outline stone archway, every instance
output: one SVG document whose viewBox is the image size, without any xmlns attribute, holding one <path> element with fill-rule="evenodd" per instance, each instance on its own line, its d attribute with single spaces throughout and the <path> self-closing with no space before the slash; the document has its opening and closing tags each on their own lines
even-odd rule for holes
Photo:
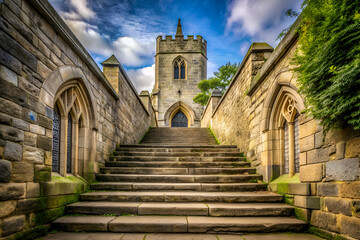
<svg viewBox="0 0 360 240">
<path fill-rule="evenodd" d="M 261 114 L 260 125 L 260 129 L 263 135 L 264 143 L 264 151 L 261 158 L 263 168 L 264 178 L 268 180 L 275 178 L 283 174 L 287 173 L 292 177 L 295 173 L 295 150 L 299 150 L 296 148 L 296 131 L 298 131 L 298 117 L 304 108 L 304 100 L 297 92 L 297 88 L 287 81 L 278 81 L 272 88 L 264 102 L 264 107 Z M 288 170 L 284 169 L 286 164 L 288 164 Z M 285 153 L 288 152 L 288 157 L 285 159 Z M 288 149 L 284 148 L 287 143 L 288 145 Z"/>
<path fill-rule="evenodd" d="M 54 162 L 57 159 L 53 159 L 53 163 L 57 167 L 52 169 L 64 177 L 68 174 L 79 175 L 83 177 L 92 175 L 87 173 L 94 173 L 94 164 L 96 153 L 96 134 L 97 130 L 96 125 L 97 124 L 95 111 L 96 107 L 96 102 L 91 94 L 91 87 L 87 79 L 80 68 L 72 66 L 62 66 L 49 75 L 44 82 L 40 92 L 40 98 L 44 103 L 57 112 L 54 116 L 60 118 L 57 124 L 54 117 L 53 125 L 58 124 L 59 126 L 58 137 L 54 131 L 53 139 L 58 138 L 59 140 L 58 149 L 52 149 L 58 152 L 58 162 Z"/>
<path fill-rule="evenodd" d="M 188 127 L 190 127 L 194 124 L 195 118 L 195 112 L 186 104 L 180 101 L 172 105 L 166 112 L 164 116 L 165 122 L 165 126 L 167 127 L 171 127 L 171 123 L 174 116 L 180 111 L 185 115 L 187 119 Z"/>
</svg>

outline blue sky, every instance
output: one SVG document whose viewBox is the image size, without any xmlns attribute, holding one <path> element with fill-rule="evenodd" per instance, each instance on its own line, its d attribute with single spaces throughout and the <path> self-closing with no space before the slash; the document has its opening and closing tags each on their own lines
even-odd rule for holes
<svg viewBox="0 0 360 240">
<path fill-rule="evenodd" d="M 300 11 L 301 0 L 155 0 L 49 0 L 68 25 L 92 56 L 98 64 L 114 54 L 121 62 L 138 91 L 146 89 L 151 91 L 154 83 L 154 70 L 155 40 L 158 35 L 175 35 L 178 17 L 182 19 L 183 35 L 201 35 L 208 41 L 208 76 L 212 76 L 213 72 L 222 65 L 228 62 L 241 62 L 252 42 L 266 42 L 275 48 L 278 42 L 276 40 L 278 34 L 285 28 L 292 24 L 295 19 L 285 16 L 285 12 L 289 9 Z"/>
</svg>

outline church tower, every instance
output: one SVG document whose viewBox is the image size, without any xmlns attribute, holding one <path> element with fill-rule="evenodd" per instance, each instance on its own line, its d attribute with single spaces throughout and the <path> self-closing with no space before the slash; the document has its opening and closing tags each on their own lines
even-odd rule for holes
<svg viewBox="0 0 360 240">
<path fill-rule="evenodd" d="M 184 37 L 180 20 L 179 18 L 176 32 L 175 39 L 171 36 L 166 36 L 164 40 L 162 36 L 158 36 L 156 40 L 155 71 L 155 84 L 152 96 L 152 102 L 154 107 L 157 112 L 158 127 L 200 127 L 200 120 L 203 109 L 201 105 L 194 102 L 193 99 L 200 91 L 197 87 L 199 82 L 207 77 L 207 42 L 198 34 L 195 40 L 193 35 L 188 35 L 186 39 Z"/>
</svg>

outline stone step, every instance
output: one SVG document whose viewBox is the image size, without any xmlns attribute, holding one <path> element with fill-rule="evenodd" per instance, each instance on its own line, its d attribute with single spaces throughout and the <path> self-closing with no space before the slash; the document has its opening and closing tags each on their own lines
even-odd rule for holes
<svg viewBox="0 0 360 240">
<path fill-rule="evenodd" d="M 162 141 L 158 140 L 148 140 L 150 141 L 144 140 L 146 141 L 141 142 L 141 144 L 165 144 L 182 145 L 194 144 L 211 145 L 216 144 L 216 142 L 204 142 L 197 140 L 192 140 L 184 139 L 180 141 L 173 141 L 165 139 L 160 140 Z"/>
<path fill-rule="evenodd" d="M 247 160 L 243 157 L 196 157 L 186 156 L 182 157 L 160 156 L 157 157 L 153 156 L 111 156 L 109 157 L 110 161 L 162 161 L 166 161 L 197 162 L 203 161 L 214 162 L 229 162 L 243 161 Z"/>
<path fill-rule="evenodd" d="M 264 233 L 255 234 L 251 233 L 247 234 L 243 234 L 235 233 L 234 234 L 228 233 L 221 234 L 217 233 L 208 234 L 204 233 L 121 233 L 103 232 L 99 233 L 77 232 L 60 232 L 48 234 L 43 240 L 65 240 L 63 239 L 72 240 L 145 240 L 143 239 L 150 240 L 208 240 L 325 240 L 309 233 L 292 233 L 288 232 L 284 233 L 270 233 L 262 234 Z"/>
<path fill-rule="evenodd" d="M 100 183 L 93 184 L 89 187 L 93 190 L 100 190 L 123 191 L 125 190 L 130 191 L 139 191 L 143 190 L 150 191 L 166 191 L 170 190 L 173 191 L 177 190 L 188 191 L 202 191 L 206 192 L 229 191 L 265 191 L 267 188 L 266 184 L 260 183 L 174 183 L 170 184 L 166 183 L 145 183 L 123 182 L 98 182 Z"/>
<path fill-rule="evenodd" d="M 75 231 L 79 232 L 84 231 L 95 232 L 93 231 L 104 232 L 108 231 L 113 232 L 144 232 L 148 233 L 159 232 L 169 232 L 173 233 L 184 232 L 200 233 L 223 232 L 267 232 L 290 231 L 297 232 L 303 230 L 306 226 L 305 222 L 289 217 L 229 217 L 177 216 L 122 216 L 116 217 L 94 216 L 66 216 L 58 219 L 52 223 L 52 228 L 64 231 Z"/>
<path fill-rule="evenodd" d="M 156 175 L 134 174 L 97 174 L 95 178 L 99 181 L 122 182 L 120 181 L 129 182 L 152 182 L 175 183 L 191 183 L 195 182 L 204 183 L 232 183 L 236 182 L 236 183 L 260 181 L 262 180 L 262 175 L 257 174 L 237 175 Z"/>
<path fill-rule="evenodd" d="M 142 161 L 106 161 L 104 166 L 111 167 L 153 167 L 174 168 L 178 168 L 182 167 L 186 168 L 207 167 L 222 167 L 226 168 L 237 167 L 249 167 L 251 163 L 245 162 L 205 162 L 207 161 L 199 162 L 190 162 L 158 161 L 154 161 L 150 162 L 150 161 L 146 162 Z"/>
<path fill-rule="evenodd" d="M 136 147 L 128 148 L 122 147 L 118 147 L 117 146 L 116 151 L 131 152 L 240 152 L 238 148 L 148 148 Z"/>
<path fill-rule="evenodd" d="M 90 192 L 82 194 L 80 196 L 81 201 L 104 201 L 127 202 L 226 202 L 230 203 L 269 202 L 279 202 L 283 199 L 282 195 L 266 192 L 219 192 L 177 191 L 172 192 L 170 191 L 159 191 L 155 192 L 147 191 L 122 191 L 120 192 Z"/>
<path fill-rule="evenodd" d="M 146 174 L 169 175 L 184 175 L 188 174 L 192 175 L 199 174 L 203 175 L 208 174 L 256 174 L 256 168 L 160 168 L 138 167 L 104 167 L 100 169 L 101 173 L 129 174 Z"/>
<path fill-rule="evenodd" d="M 238 152 L 133 152 L 115 151 L 114 155 L 117 156 L 143 156 L 166 157 L 184 157 L 188 156 L 197 157 L 242 157 L 242 154 Z"/>
<path fill-rule="evenodd" d="M 233 217 L 246 216 L 290 216 L 293 212 L 293 207 L 280 203 L 201 203 L 197 202 L 181 203 L 141 202 L 79 202 L 68 205 L 66 208 L 68 214 L 102 215 L 110 214 L 118 216 L 131 214 L 132 215 L 166 215 L 189 216 L 212 216 L 216 217 L 227 216 Z"/>
<path fill-rule="evenodd" d="M 168 149 L 177 148 L 183 149 L 186 148 L 204 148 L 208 149 L 219 148 L 237 148 L 237 146 L 235 145 L 205 145 L 195 144 L 191 145 L 187 144 L 180 145 L 162 144 L 124 144 L 126 145 L 122 145 L 118 148 L 170 148 Z"/>
</svg>

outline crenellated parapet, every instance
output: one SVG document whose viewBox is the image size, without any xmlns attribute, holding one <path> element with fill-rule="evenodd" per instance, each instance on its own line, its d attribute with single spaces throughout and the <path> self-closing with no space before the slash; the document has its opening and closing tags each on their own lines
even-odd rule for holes
<svg viewBox="0 0 360 240">
<path fill-rule="evenodd" d="M 183 35 L 177 35 L 175 36 L 169 35 L 165 36 L 158 36 L 156 40 L 157 41 L 156 56 L 157 54 L 172 53 L 176 53 L 176 52 L 180 53 L 187 52 L 202 53 L 206 58 L 207 54 L 207 42 L 201 35 L 197 35 L 196 38 L 192 35 L 187 35 L 186 39 Z"/>
</svg>

